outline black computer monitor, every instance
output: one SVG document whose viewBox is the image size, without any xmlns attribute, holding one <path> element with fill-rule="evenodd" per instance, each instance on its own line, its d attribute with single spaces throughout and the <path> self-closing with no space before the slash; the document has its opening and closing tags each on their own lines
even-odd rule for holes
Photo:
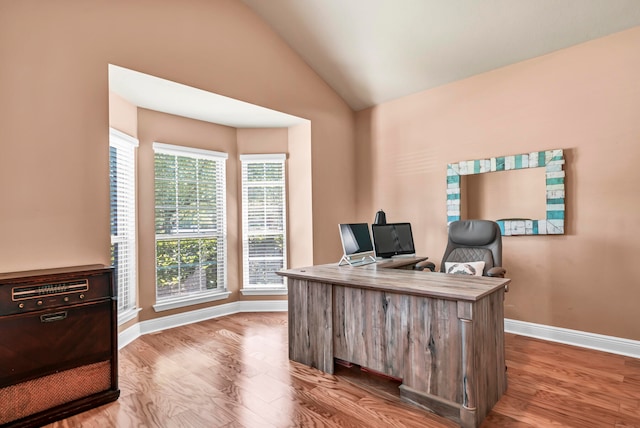
<svg viewBox="0 0 640 428">
<path fill-rule="evenodd" d="M 415 255 L 415 250 L 411 227 L 410 223 L 389 223 L 387 224 L 372 224 L 372 230 L 376 256 L 384 258 L 388 258 L 399 255 Z"/>
<path fill-rule="evenodd" d="M 373 247 L 369 231 L 369 227 L 367 223 L 352 223 L 348 224 L 339 224 L 340 234 L 344 251 L 344 255 L 350 256 L 362 253 L 373 253 Z"/>
</svg>

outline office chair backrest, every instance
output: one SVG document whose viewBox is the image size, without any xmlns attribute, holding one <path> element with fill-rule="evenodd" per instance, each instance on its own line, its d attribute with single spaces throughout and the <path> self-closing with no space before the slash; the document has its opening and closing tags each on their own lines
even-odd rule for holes
<svg viewBox="0 0 640 428">
<path fill-rule="evenodd" d="M 501 231 L 497 223 L 489 220 L 462 220 L 453 222 L 449 225 L 448 242 L 442 261 L 440 271 L 445 272 L 445 262 L 460 262 L 483 261 L 485 262 L 483 273 L 485 276 L 490 268 L 502 266 L 502 248 Z"/>
</svg>

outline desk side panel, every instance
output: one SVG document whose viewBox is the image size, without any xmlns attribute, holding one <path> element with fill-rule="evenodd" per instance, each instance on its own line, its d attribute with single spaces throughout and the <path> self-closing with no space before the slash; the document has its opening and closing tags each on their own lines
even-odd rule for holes
<svg viewBox="0 0 640 428">
<path fill-rule="evenodd" d="M 303 280 L 289 279 L 288 286 L 288 321 L 289 343 L 289 359 L 313 367 L 328 373 L 334 373 L 332 315 L 332 285 Z"/>
<path fill-rule="evenodd" d="M 376 371 L 400 378 L 403 376 L 407 347 L 406 337 L 408 309 L 410 296 L 341 286 L 334 286 L 333 296 L 334 312 L 334 350 L 336 358 L 351 362 Z"/>
<path fill-rule="evenodd" d="M 476 401 L 478 422 L 482 421 L 489 413 L 505 392 L 507 388 L 507 377 L 504 350 L 504 290 L 502 289 L 474 303 L 473 321 L 474 373 L 476 377 L 475 382 L 477 394 Z"/>
</svg>

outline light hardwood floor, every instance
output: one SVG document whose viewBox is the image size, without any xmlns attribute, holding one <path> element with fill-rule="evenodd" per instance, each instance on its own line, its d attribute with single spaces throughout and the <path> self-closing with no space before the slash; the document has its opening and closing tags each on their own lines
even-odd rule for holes
<svg viewBox="0 0 640 428">
<path fill-rule="evenodd" d="M 400 401 L 393 381 L 362 375 L 359 370 L 342 369 L 332 376 L 287 360 L 287 313 L 253 313 L 233 315 L 143 336 L 121 350 L 119 368 L 121 395 L 118 401 L 47 426 L 47 428 L 78 427 L 330 427 L 456 427 L 452 422 Z M 509 385 L 506 393 L 483 423 L 481 427 L 640 427 L 640 360 L 507 334 L 506 349 Z M 366 386 L 376 382 L 377 389 Z"/>
</svg>

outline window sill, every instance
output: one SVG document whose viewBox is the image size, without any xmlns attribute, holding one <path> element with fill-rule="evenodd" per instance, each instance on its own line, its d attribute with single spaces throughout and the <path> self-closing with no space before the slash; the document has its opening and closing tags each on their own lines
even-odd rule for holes
<svg viewBox="0 0 640 428">
<path fill-rule="evenodd" d="M 168 299 L 152 306 L 156 312 L 166 311 L 169 310 L 209 302 L 226 299 L 232 294 L 228 291 L 226 291 L 212 293 L 202 294 L 195 296 L 184 297 L 172 299 Z"/>
<path fill-rule="evenodd" d="M 134 308 L 118 314 L 118 325 L 121 325 L 135 318 L 142 309 L 143 308 Z"/>
<path fill-rule="evenodd" d="M 259 288 L 244 288 L 239 291 L 244 295 L 250 296 L 263 295 L 287 295 L 289 290 L 285 287 L 269 287 Z"/>
</svg>

